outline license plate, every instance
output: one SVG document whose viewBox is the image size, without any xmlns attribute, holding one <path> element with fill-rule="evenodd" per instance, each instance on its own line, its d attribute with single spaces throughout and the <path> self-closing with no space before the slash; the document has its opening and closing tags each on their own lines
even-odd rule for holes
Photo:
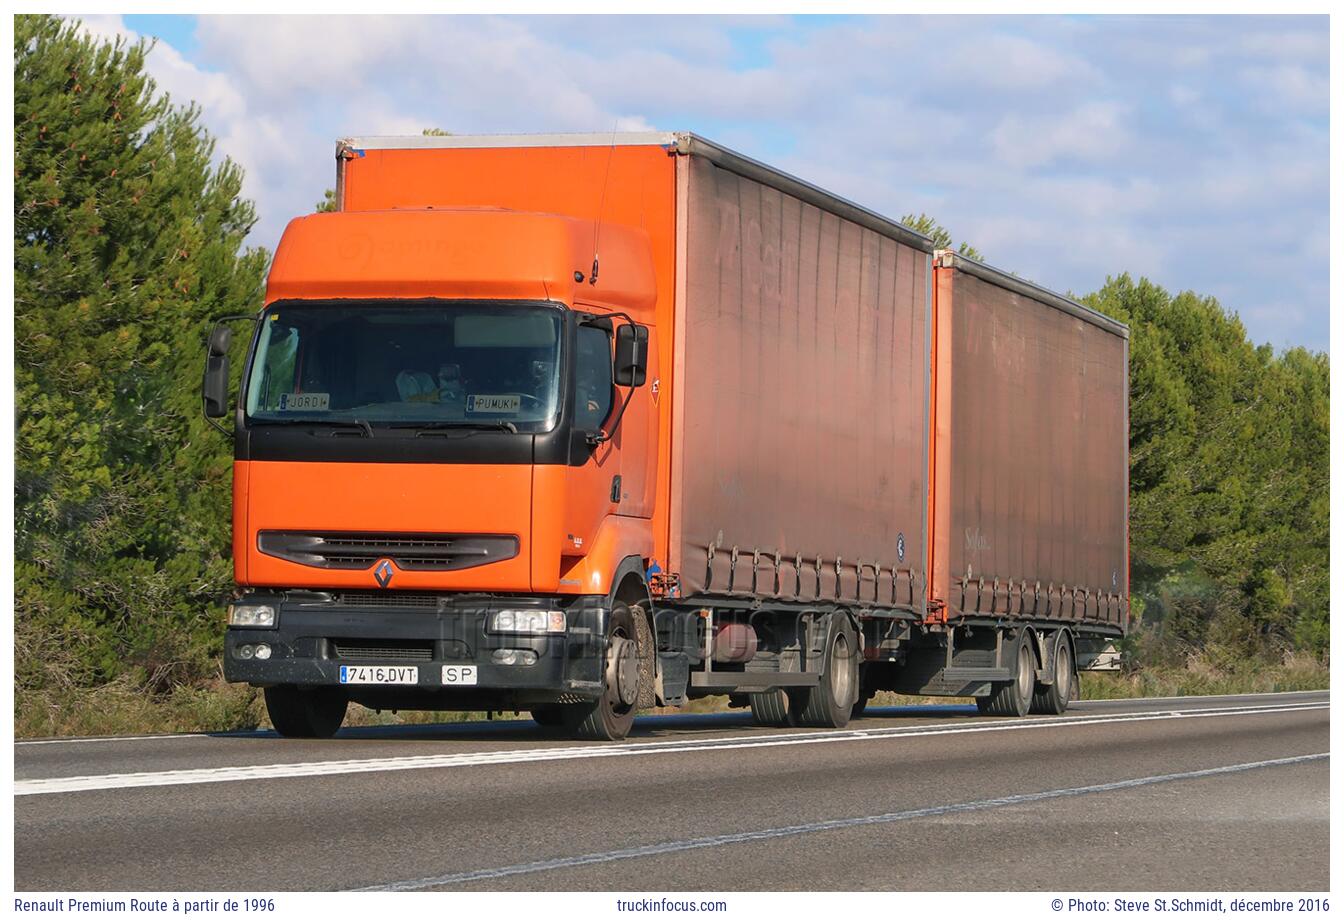
<svg viewBox="0 0 1344 920">
<path fill-rule="evenodd" d="M 473 394 L 467 396 L 466 411 L 474 413 L 488 413 L 515 414 L 519 412 L 521 397 L 515 394 L 493 395 L 479 395 Z"/>
<path fill-rule="evenodd" d="M 442 666 L 442 684 L 456 686 L 477 685 L 477 666 Z"/>
<path fill-rule="evenodd" d="M 340 666 L 339 680 L 341 684 L 418 684 L 418 668 L 411 666 Z"/>
</svg>

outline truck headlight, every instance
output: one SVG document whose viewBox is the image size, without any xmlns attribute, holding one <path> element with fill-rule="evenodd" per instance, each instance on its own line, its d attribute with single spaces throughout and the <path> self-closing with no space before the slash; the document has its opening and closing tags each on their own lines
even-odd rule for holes
<svg viewBox="0 0 1344 920">
<path fill-rule="evenodd" d="M 266 604 L 240 604 L 229 604 L 228 613 L 228 625 L 233 626 L 258 627 L 274 627 L 276 623 L 276 611 L 274 606 Z"/>
<path fill-rule="evenodd" d="M 488 622 L 488 631 L 495 633 L 530 634 L 538 635 L 556 633 L 564 633 L 566 629 L 566 617 L 564 611 L 554 610 L 524 610 L 501 610 L 491 613 Z"/>
</svg>

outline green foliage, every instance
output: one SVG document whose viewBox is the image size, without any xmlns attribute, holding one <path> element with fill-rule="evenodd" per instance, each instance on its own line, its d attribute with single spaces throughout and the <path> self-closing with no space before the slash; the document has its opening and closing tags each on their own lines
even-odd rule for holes
<svg viewBox="0 0 1344 920">
<path fill-rule="evenodd" d="M 315 204 L 314 208 L 315 212 L 320 213 L 334 212 L 338 210 L 338 206 L 335 195 L 335 189 L 329 188 L 324 191 L 323 200 Z"/>
<path fill-rule="evenodd" d="M 239 199 L 241 172 L 232 162 L 212 163 L 213 143 L 197 122 L 197 110 L 173 105 L 143 73 L 147 44 L 107 43 L 81 37 L 76 25 L 44 15 L 15 18 L 15 382 L 16 386 L 15 577 L 19 690 L 127 679 L 156 693 L 205 679 L 217 671 L 220 603 L 230 590 L 230 446 L 201 419 L 199 388 L 204 337 L 210 316 L 256 308 L 267 253 L 240 249 L 254 218 L 251 204 Z"/>
<path fill-rule="evenodd" d="M 932 217 L 923 213 L 918 214 L 906 214 L 898 222 L 931 238 L 936 249 L 947 249 L 952 248 L 952 238 L 950 232 Z M 957 252 L 964 257 L 979 262 L 985 261 L 983 255 L 974 247 L 964 241 L 957 246 Z"/>
<path fill-rule="evenodd" d="M 1150 282 L 1121 275 L 1084 300 L 1091 306 L 1130 324 L 1130 425 L 1132 590 L 1148 601 L 1150 626 L 1172 646 L 1171 655 L 1201 647 L 1227 660 L 1277 653 L 1294 646 L 1324 656 L 1328 645 L 1329 362 L 1326 355 L 1295 348 L 1280 353 L 1250 344 L 1240 320 L 1212 299 L 1185 292 L 1174 296 Z"/>
</svg>

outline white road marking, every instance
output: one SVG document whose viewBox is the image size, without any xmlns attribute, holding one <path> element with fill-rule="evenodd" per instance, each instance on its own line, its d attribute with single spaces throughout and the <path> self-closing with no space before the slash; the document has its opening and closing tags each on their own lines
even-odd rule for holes
<svg viewBox="0 0 1344 920">
<path fill-rule="evenodd" d="M 384 772 L 651 755 L 842 742 L 868 742 L 940 735 L 1050 729 L 1118 723 L 1237 716 L 1329 709 L 1329 703 L 1284 704 L 1258 707 L 1233 707 L 1073 717 L 1069 716 L 996 722 L 946 723 L 942 726 L 877 728 L 685 739 L 585 746 L 567 746 L 381 758 L 212 767 L 166 771 L 23 779 L 15 781 L 14 794 L 20 796 L 88 791 Z"/>
<path fill-rule="evenodd" d="M 878 815 L 837 819 L 733 834 L 687 839 L 606 852 L 556 858 L 502 867 L 481 869 L 354 889 L 361 891 L 411 891 L 526 874 L 558 870 L 644 857 L 835 830 L 867 826 L 1031 803 L 1054 799 L 1116 791 L 1163 783 L 1231 774 L 1259 769 L 1318 761 L 1330 757 L 1326 752 L 1277 759 L 1243 763 L 1186 772 L 1157 775 L 1093 785 L 1011 795 L 971 802 L 934 806 Z"/>
<path fill-rule="evenodd" d="M 1185 695 L 1082 700 L 1075 701 L 1070 705 L 1117 704 L 1170 701 L 1177 700 L 1189 701 L 1202 700 L 1248 700 L 1266 697 L 1323 695 L 1328 698 L 1330 690 L 1272 691 L 1243 694 L 1195 695 Z"/>
</svg>

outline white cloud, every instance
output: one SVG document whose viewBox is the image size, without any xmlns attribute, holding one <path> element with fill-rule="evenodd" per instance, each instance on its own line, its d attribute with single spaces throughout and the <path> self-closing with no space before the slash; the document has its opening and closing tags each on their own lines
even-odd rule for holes
<svg viewBox="0 0 1344 920">
<path fill-rule="evenodd" d="M 1314 73 L 1298 63 L 1248 67 L 1240 72 L 1239 79 L 1246 88 L 1258 96 L 1264 105 L 1272 110 L 1286 108 L 1324 115 L 1328 109 L 1329 95 L 1328 75 L 1323 72 Z"/>
<path fill-rule="evenodd" d="M 1186 85 L 1174 84 L 1169 89 L 1168 94 L 1173 103 L 1182 107 L 1191 106 L 1199 102 L 1204 98 L 1201 91 Z"/>
<path fill-rule="evenodd" d="M 1131 142 L 1130 133 L 1125 124 L 1126 106 L 1110 101 L 1085 102 L 1068 112 L 1045 111 L 1029 115 L 1010 113 L 1000 120 L 991 135 L 994 151 L 1001 162 L 1017 167 L 1033 168 L 1068 159 L 1075 159 L 1095 163 L 1112 160 L 1126 152 Z"/>
<path fill-rule="evenodd" d="M 1016 35 L 985 35 L 980 31 L 963 36 L 943 54 L 939 55 L 931 62 L 941 78 L 955 81 L 967 92 L 1006 92 L 1050 90 L 1067 81 L 1072 84 L 1096 82 L 1098 76 L 1094 67 L 1080 57 Z"/>
<path fill-rule="evenodd" d="M 744 151 L 892 216 L 924 209 L 985 252 L 992 262 L 1055 288 L 1086 292 L 1120 271 L 1149 275 L 1167 286 L 1217 292 L 1230 307 L 1241 306 L 1253 336 L 1280 342 L 1279 304 L 1301 304 L 1300 340 L 1326 347 L 1328 141 L 1325 114 L 1328 59 L 1326 19 L 1293 17 L 881 17 L 802 22 L 782 17 L 200 17 L 192 55 L 161 44 L 149 58 L 150 72 L 176 99 L 200 101 L 204 122 L 247 171 L 247 190 L 262 214 L 254 242 L 273 247 L 286 220 L 310 209 L 333 179 L 332 143 L 349 134 L 417 133 L 427 126 L 463 133 L 693 129 L 742 146 Z M 126 33 L 118 17 L 90 17 L 85 27 L 104 35 Z M 1282 267 L 1291 259 L 1299 269 L 1286 279 Z"/>
</svg>

